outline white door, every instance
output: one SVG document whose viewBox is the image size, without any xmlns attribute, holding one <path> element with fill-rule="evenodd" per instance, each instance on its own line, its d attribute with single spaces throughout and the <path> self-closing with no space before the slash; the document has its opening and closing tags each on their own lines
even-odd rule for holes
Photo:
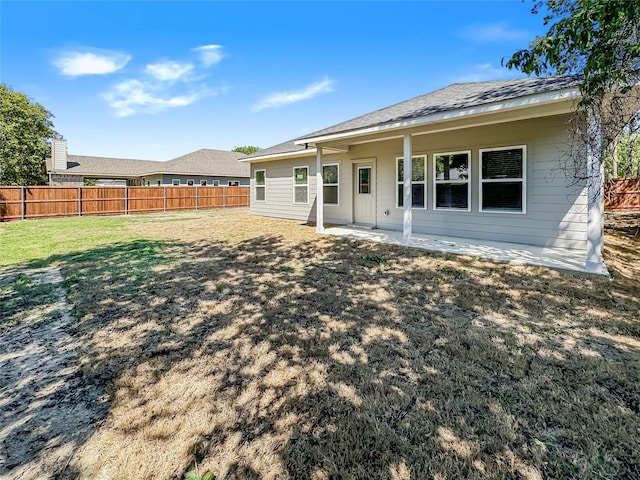
<svg viewBox="0 0 640 480">
<path fill-rule="evenodd" d="M 353 199 L 354 210 L 353 214 L 354 218 L 354 223 L 360 224 L 375 225 L 375 213 L 374 170 L 372 164 L 356 164 L 354 167 L 354 177 L 355 181 Z"/>
</svg>

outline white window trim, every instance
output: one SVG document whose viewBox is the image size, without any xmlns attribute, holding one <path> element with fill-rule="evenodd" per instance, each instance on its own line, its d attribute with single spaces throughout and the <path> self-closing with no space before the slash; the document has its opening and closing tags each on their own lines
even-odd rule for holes
<svg viewBox="0 0 640 480">
<path fill-rule="evenodd" d="M 323 169 L 327 166 L 337 166 L 337 177 L 338 181 L 337 183 L 325 184 L 324 181 L 324 177 L 322 174 L 323 182 L 323 186 L 335 186 L 337 190 L 337 203 L 322 203 L 326 207 L 336 207 L 340 205 L 340 186 L 339 188 L 340 180 L 340 164 L 337 162 L 322 164 Z M 324 201 L 324 194 L 323 199 Z"/>
<path fill-rule="evenodd" d="M 479 173 L 478 178 L 479 186 L 478 191 L 479 203 L 478 207 L 480 213 L 501 214 L 522 215 L 526 214 L 527 182 L 527 150 L 526 145 L 517 145 L 513 146 L 479 149 Z M 514 149 L 518 149 L 519 148 L 523 150 L 522 170 L 522 178 L 489 179 L 485 180 L 482 177 L 482 153 L 488 151 L 498 151 Z M 522 181 L 522 211 L 496 210 L 483 210 L 482 205 L 482 189 L 483 183 L 510 183 L 516 181 Z"/>
<path fill-rule="evenodd" d="M 172 179 L 172 186 L 180 186 L 181 184 L 181 180 L 179 179 Z"/>
<path fill-rule="evenodd" d="M 204 181 L 202 178 L 199 182 L 199 186 L 207 186 L 207 180 L 205 179 Z"/>
<path fill-rule="evenodd" d="M 267 178 L 266 173 L 266 169 L 257 169 L 255 170 L 254 171 L 254 175 L 253 179 L 254 181 L 254 201 L 257 202 L 262 203 L 266 202 L 266 180 Z M 256 174 L 259 172 L 264 172 L 264 184 L 260 185 L 257 185 L 256 180 Z M 256 189 L 258 188 L 263 188 L 264 190 L 264 200 L 257 200 Z"/>
<path fill-rule="evenodd" d="M 213 186 L 218 187 L 220 186 L 220 180 L 213 180 L 212 183 Z"/>
<path fill-rule="evenodd" d="M 230 180 L 229 179 L 227 187 L 228 186 L 232 186 L 230 187 L 236 186 L 240 186 L 240 182 L 238 181 L 234 181 Z"/>
<path fill-rule="evenodd" d="M 188 187 L 189 186 L 195 186 L 195 181 L 192 179 L 187 179 L 186 183 Z M 191 183 L 191 184 L 189 183 L 190 181 Z"/>
<path fill-rule="evenodd" d="M 427 210 L 428 205 L 427 198 L 428 198 L 427 191 L 427 154 L 415 154 L 410 157 L 413 158 L 422 157 L 424 164 L 424 173 L 425 179 L 421 182 L 417 182 L 411 181 L 411 185 L 416 184 L 424 184 L 424 207 L 414 207 L 412 204 L 411 210 Z M 395 205 L 397 209 L 403 209 L 403 206 L 400 206 L 398 200 L 399 189 L 399 185 L 403 185 L 403 181 L 398 181 L 398 166 L 399 160 L 404 160 L 404 157 L 396 157 L 395 164 Z"/>
<path fill-rule="evenodd" d="M 300 166 L 296 166 L 292 168 L 292 198 L 293 204 L 304 205 L 309 205 L 309 166 L 302 165 Z M 307 171 L 307 177 L 306 175 L 307 180 L 306 184 L 295 184 L 295 169 L 306 169 Z M 304 187 L 305 185 L 307 188 L 307 198 L 305 202 L 296 202 L 295 191 L 296 187 Z"/>
<path fill-rule="evenodd" d="M 432 155 L 433 165 L 433 209 L 439 211 L 464 212 L 471 212 L 471 183 L 472 161 L 472 154 L 471 150 L 462 150 L 459 151 L 435 153 Z M 442 155 L 455 155 L 458 154 L 468 154 L 468 177 L 466 181 L 458 180 L 437 180 L 436 163 L 436 157 Z M 466 209 L 450 207 L 437 207 L 436 194 L 436 185 L 441 184 L 464 184 L 467 183 L 467 201 L 468 205 Z"/>
</svg>

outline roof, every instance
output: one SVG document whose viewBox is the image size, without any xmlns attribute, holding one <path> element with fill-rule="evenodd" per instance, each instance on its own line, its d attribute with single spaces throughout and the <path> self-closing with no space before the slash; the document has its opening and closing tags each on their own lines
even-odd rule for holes
<svg viewBox="0 0 640 480">
<path fill-rule="evenodd" d="M 56 171 L 65 174 L 119 177 L 135 177 L 154 174 L 172 173 L 176 174 L 239 177 L 249 177 L 249 166 L 237 161 L 246 156 L 242 153 L 208 149 L 202 149 L 195 152 L 164 162 L 156 161 L 73 155 L 68 155 L 67 160 L 68 169 Z M 55 172 L 51 168 L 51 158 L 46 158 L 47 171 Z"/>
<path fill-rule="evenodd" d="M 576 88 L 580 82 L 580 78 L 576 76 L 567 76 L 563 77 L 531 78 L 453 84 L 439 90 L 398 103 L 303 136 L 276 146 L 265 149 L 248 156 L 247 160 L 271 154 L 292 152 L 294 147 L 305 147 L 293 143 L 325 135 L 336 134 L 345 134 L 349 132 L 371 127 L 380 126 L 396 122 L 424 117 L 431 114 L 464 109 L 544 93 Z M 287 145 L 291 146 L 291 150 L 286 150 Z"/>
</svg>

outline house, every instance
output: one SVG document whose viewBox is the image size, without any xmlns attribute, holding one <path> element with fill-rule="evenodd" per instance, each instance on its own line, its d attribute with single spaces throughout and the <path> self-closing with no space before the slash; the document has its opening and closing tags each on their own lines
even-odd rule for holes
<svg viewBox="0 0 640 480">
<path fill-rule="evenodd" d="M 67 155 L 67 140 L 55 138 L 52 142 L 52 157 L 45 160 L 49 177 L 49 185 L 79 186 L 88 184 L 103 186 L 117 186 L 128 185 L 132 186 L 193 185 L 233 186 L 242 185 L 249 185 L 249 166 L 238 161 L 246 156 L 242 153 L 208 149 L 202 149 L 165 162 L 88 156 Z"/>
<path fill-rule="evenodd" d="M 315 222 L 320 233 L 328 223 L 401 231 L 403 240 L 408 242 L 414 233 L 429 234 L 566 249 L 584 254 L 586 272 L 602 272 L 603 219 L 602 214 L 602 169 L 599 154 L 591 151 L 585 153 L 592 181 L 575 183 L 557 168 L 569 144 L 568 122 L 575 110 L 579 94 L 575 77 L 555 77 L 454 84 L 447 87 L 364 115 L 260 151 L 240 161 L 251 164 L 251 214 Z"/>
</svg>

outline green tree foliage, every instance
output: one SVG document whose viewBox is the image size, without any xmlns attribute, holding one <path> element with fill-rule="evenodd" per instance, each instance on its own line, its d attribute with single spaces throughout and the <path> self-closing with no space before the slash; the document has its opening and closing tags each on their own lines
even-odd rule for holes
<svg viewBox="0 0 640 480">
<path fill-rule="evenodd" d="M 23 94 L 15 91 L 4 84 L 0 84 L 0 185 L 38 185 L 46 182 L 45 156 L 49 153 L 49 141 L 55 134 L 51 119 L 53 115 L 41 105 L 33 101 Z"/>
<path fill-rule="evenodd" d="M 257 152 L 261 149 L 260 148 L 256 146 L 238 146 L 240 147 L 235 147 L 232 151 L 234 152 L 243 153 L 247 155 Z"/>
<path fill-rule="evenodd" d="M 613 157 L 620 158 L 618 169 L 623 165 L 626 174 L 631 171 L 633 145 L 626 160 L 622 160 L 619 147 L 625 134 L 628 142 L 640 133 L 640 123 L 638 116 L 640 108 L 640 0 L 533 0 L 532 14 L 544 13 L 544 24 L 550 27 L 545 35 L 535 38 L 526 49 L 515 52 L 506 62 L 507 67 L 538 76 L 543 75 L 576 75 L 581 95 L 576 116 L 571 125 L 571 146 L 565 161 L 565 170 L 577 181 L 585 180 L 585 148 L 590 145 L 594 149 L 602 149 L 605 160 L 605 170 L 609 175 L 614 169 Z M 598 130 L 583 128 L 589 115 L 599 118 L 600 134 L 595 134 Z"/>
<path fill-rule="evenodd" d="M 506 63 L 507 68 L 517 68 L 525 73 L 539 75 L 548 74 L 555 75 L 582 74 L 581 91 L 584 105 L 599 101 L 608 92 L 618 90 L 625 94 L 637 81 L 640 68 L 640 2 L 631 0 L 534 0 L 532 13 L 536 14 L 545 9 L 544 25 L 550 25 L 548 33 L 532 41 L 528 49 L 516 51 Z"/>
</svg>

